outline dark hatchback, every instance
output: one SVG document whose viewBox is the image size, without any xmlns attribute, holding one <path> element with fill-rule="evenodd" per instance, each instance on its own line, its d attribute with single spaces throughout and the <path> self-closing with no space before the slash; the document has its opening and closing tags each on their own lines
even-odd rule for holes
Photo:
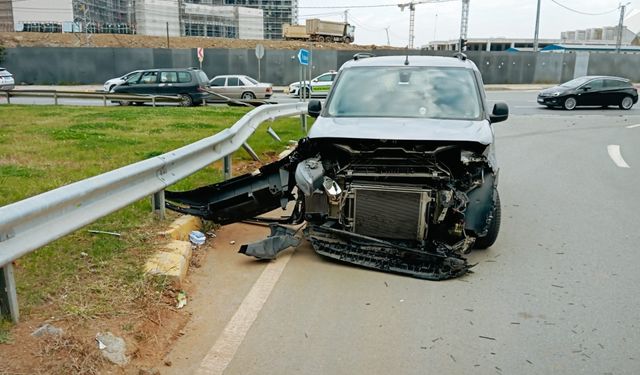
<svg viewBox="0 0 640 375">
<path fill-rule="evenodd" d="M 113 93 L 120 93 L 150 95 L 169 95 L 173 96 L 178 95 L 181 99 L 180 106 L 191 106 L 195 104 L 201 104 L 210 94 L 206 91 L 209 80 L 207 76 L 203 71 L 196 69 L 189 68 L 187 69 L 158 69 L 144 70 L 134 73 L 122 84 L 113 89 Z M 129 105 L 128 101 L 119 101 L 123 105 Z"/>
<path fill-rule="evenodd" d="M 628 79 L 610 76 L 584 76 L 542 91 L 538 95 L 537 102 L 550 108 L 555 107 L 560 107 L 568 110 L 572 110 L 579 106 L 595 106 L 604 107 L 615 105 L 624 110 L 629 110 L 638 100 L 638 94 L 636 89 Z"/>
</svg>

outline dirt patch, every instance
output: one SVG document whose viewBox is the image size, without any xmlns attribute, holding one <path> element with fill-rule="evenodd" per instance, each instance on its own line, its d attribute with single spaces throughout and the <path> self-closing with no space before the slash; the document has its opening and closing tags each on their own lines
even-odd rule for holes
<svg viewBox="0 0 640 375">
<path fill-rule="evenodd" d="M 59 33 L 1 32 L 0 37 L 0 45 L 7 47 L 103 47 L 126 48 L 167 48 L 167 37 L 135 35 L 103 34 L 93 34 L 86 38 L 84 34 Z M 203 37 L 170 37 L 169 42 L 170 47 L 178 49 L 194 48 L 253 49 L 257 44 L 261 44 L 268 49 L 276 49 L 295 50 L 301 48 L 307 48 L 333 50 L 359 50 L 366 51 L 380 48 L 387 49 L 402 49 L 396 47 L 369 45 L 363 45 L 336 43 L 327 43 L 275 40 L 249 40 Z"/>
</svg>

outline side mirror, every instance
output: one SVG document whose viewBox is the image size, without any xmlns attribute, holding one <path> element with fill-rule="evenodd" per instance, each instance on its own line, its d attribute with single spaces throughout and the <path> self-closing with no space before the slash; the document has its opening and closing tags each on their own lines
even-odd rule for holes
<svg viewBox="0 0 640 375">
<path fill-rule="evenodd" d="M 313 79 L 312 82 L 318 82 L 318 79 Z"/>
<path fill-rule="evenodd" d="M 493 110 L 490 116 L 490 119 L 491 123 L 496 123 L 504 121 L 508 119 L 509 113 L 508 105 L 504 102 L 499 102 L 494 104 Z"/>
<path fill-rule="evenodd" d="M 584 91 L 588 91 L 591 90 L 591 86 L 586 86 L 582 87 L 583 92 Z"/>
<path fill-rule="evenodd" d="M 310 100 L 308 106 L 308 112 L 309 116 L 316 118 L 319 116 L 322 109 L 322 105 L 320 101 L 318 100 Z"/>
</svg>

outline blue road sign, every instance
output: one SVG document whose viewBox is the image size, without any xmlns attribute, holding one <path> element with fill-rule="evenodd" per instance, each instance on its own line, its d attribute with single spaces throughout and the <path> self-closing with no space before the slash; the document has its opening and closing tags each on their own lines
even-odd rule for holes
<svg viewBox="0 0 640 375">
<path fill-rule="evenodd" d="M 310 52 L 308 50 L 304 49 L 300 49 L 297 56 L 300 64 L 303 65 L 309 65 Z"/>
</svg>

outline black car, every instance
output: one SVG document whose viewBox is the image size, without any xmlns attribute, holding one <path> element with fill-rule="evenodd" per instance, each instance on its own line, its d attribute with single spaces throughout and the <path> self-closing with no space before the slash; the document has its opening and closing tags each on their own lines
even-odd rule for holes
<svg viewBox="0 0 640 375">
<path fill-rule="evenodd" d="M 578 106 L 595 106 L 606 107 L 612 105 L 616 105 L 625 110 L 629 110 L 638 100 L 638 94 L 636 89 L 628 79 L 610 76 L 584 76 L 542 91 L 538 95 L 537 102 L 550 108 L 555 107 L 561 107 L 567 110 L 572 110 Z"/>
<path fill-rule="evenodd" d="M 210 95 L 206 90 L 209 80 L 207 76 L 203 71 L 196 69 L 189 68 L 187 69 L 159 69 L 143 70 L 133 74 L 122 84 L 113 89 L 114 93 L 138 94 L 147 95 L 178 95 L 181 99 L 180 106 L 191 106 L 195 104 L 199 104 Z M 119 101 L 123 105 L 127 105 L 130 103 L 125 101 Z"/>
</svg>

